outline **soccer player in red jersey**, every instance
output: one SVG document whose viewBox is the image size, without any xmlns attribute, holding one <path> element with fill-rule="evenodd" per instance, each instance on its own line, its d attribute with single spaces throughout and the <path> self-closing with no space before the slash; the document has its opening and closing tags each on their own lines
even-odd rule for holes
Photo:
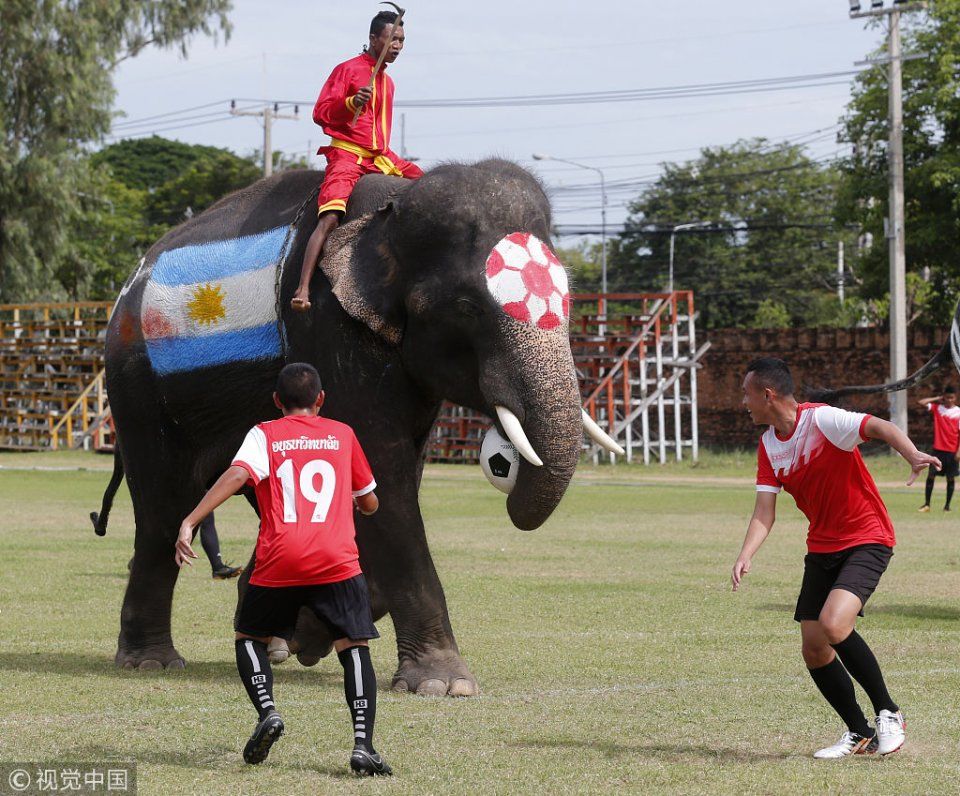
<svg viewBox="0 0 960 796">
<path fill-rule="evenodd" d="M 318 151 L 326 156 L 327 164 L 318 199 L 318 223 L 308 242 L 303 259 L 299 284 L 291 303 L 293 310 L 305 312 L 310 308 L 309 285 L 326 239 L 338 225 L 353 187 L 363 174 L 385 174 L 416 180 L 424 174 L 418 166 L 399 157 L 389 146 L 392 123 L 394 83 L 386 72 L 387 65 L 395 62 L 404 46 L 405 36 L 402 19 L 395 35 L 393 29 L 398 14 L 383 10 L 372 19 L 369 31 L 369 44 L 360 55 L 336 66 L 323 86 L 314 108 L 313 119 L 332 140 Z M 371 89 L 370 81 L 378 59 L 386 46 L 389 51 Z M 354 116 L 359 109 L 360 113 L 354 124 Z"/>
<path fill-rule="evenodd" d="M 351 768 L 360 775 L 392 774 L 392 769 L 375 750 L 372 742 L 376 710 L 376 681 L 367 641 L 380 636 L 372 621 L 367 585 L 360 569 L 353 517 L 353 504 L 366 516 L 377 511 L 376 484 L 366 458 L 350 426 L 317 415 L 325 399 L 317 371 L 310 364 L 298 363 L 285 366 L 279 374 L 274 400 L 284 417 L 251 428 L 230 466 L 180 526 L 175 559 L 179 567 L 197 557 L 190 544 L 198 522 L 248 483 L 253 483 L 261 517 L 254 567 L 237 616 L 235 642 L 238 671 L 260 719 L 243 752 L 246 763 L 261 763 L 285 728 L 275 705 L 272 690 L 273 678 L 267 648 L 272 637 L 292 638 L 300 608 L 307 607 L 334 632 L 334 646 L 344 670 L 345 695 L 353 720 L 355 745 L 350 760 Z"/>
<path fill-rule="evenodd" d="M 764 357 L 749 364 L 743 383 L 743 403 L 755 424 L 768 426 L 759 443 L 756 505 L 732 573 L 733 590 L 737 591 L 751 567 L 752 559 L 774 525 L 777 494 L 785 488 L 809 520 L 804 575 L 794 617 L 801 625 L 802 656 L 817 687 L 848 727 L 838 743 L 815 752 L 815 758 L 835 758 L 868 753 L 890 754 L 901 748 L 905 739 L 903 715 L 888 693 L 876 656 L 855 629 L 856 620 L 892 557 L 895 540 L 893 525 L 875 484 L 857 448 L 866 439 L 881 439 L 904 457 L 911 467 L 909 486 L 927 466 L 940 467 L 938 458 L 919 451 L 906 435 L 893 424 L 870 415 L 845 411 L 828 405 L 796 402 L 790 369 L 780 358 Z M 874 707 L 877 731 L 870 727 L 856 699 L 851 676 L 863 687 Z"/>
<path fill-rule="evenodd" d="M 931 412 L 934 423 L 934 444 L 932 453 L 941 461 L 940 474 L 946 477 L 946 496 L 944 511 L 950 511 L 950 505 L 955 486 L 955 479 L 958 473 L 958 457 L 960 457 L 960 408 L 956 402 L 956 394 L 952 386 L 945 386 L 940 396 L 919 399 L 919 404 L 926 407 Z M 925 487 L 925 503 L 920 507 L 919 512 L 929 512 L 935 479 L 937 472 L 931 468 L 928 474 Z"/>
</svg>

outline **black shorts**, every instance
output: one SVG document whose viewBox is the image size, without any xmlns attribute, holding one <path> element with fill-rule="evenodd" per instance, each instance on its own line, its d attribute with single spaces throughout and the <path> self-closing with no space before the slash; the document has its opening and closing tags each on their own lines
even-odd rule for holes
<svg viewBox="0 0 960 796">
<path fill-rule="evenodd" d="M 879 544 L 865 544 L 832 553 L 808 553 L 805 557 L 804 575 L 794 617 L 795 621 L 817 620 L 830 592 L 835 589 L 843 589 L 855 595 L 865 604 L 874 591 L 893 554 L 892 547 Z M 863 615 L 862 606 L 859 615 Z"/>
<path fill-rule="evenodd" d="M 284 587 L 270 587 L 248 584 L 235 621 L 235 631 L 254 637 L 279 636 L 288 640 L 293 637 L 299 612 L 302 607 L 307 607 L 330 629 L 334 639 L 346 638 L 355 640 L 379 638 L 379 634 L 373 622 L 367 585 L 362 573 L 346 580 L 328 584 Z"/>
<path fill-rule="evenodd" d="M 934 476 L 941 475 L 953 478 L 957 476 L 960 469 L 960 465 L 954 453 L 937 449 L 933 449 L 931 454 L 940 460 L 942 466 L 939 472 L 934 468 L 930 468 L 929 472 L 930 476 Z"/>
</svg>

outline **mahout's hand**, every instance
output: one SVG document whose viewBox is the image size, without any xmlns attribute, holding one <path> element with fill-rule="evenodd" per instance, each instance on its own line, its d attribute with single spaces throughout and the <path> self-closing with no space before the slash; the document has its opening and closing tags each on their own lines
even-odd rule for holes
<svg viewBox="0 0 960 796">
<path fill-rule="evenodd" d="M 908 486 L 912 485 L 923 471 L 928 467 L 933 467 L 939 472 L 942 467 L 941 461 L 936 457 L 918 450 L 915 455 L 907 459 L 911 467 L 911 474 L 906 484 Z"/>
<path fill-rule="evenodd" d="M 193 537 L 193 530 L 194 526 L 185 519 L 180 527 L 176 544 L 175 560 L 179 568 L 185 564 L 192 566 L 190 559 L 195 559 L 199 557 L 192 548 L 191 544 Z"/>
<path fill-rule="evenodd" d="M 751 566 L 751 561 L 749 558 L 739 557 L 734 565 L 731 576 L 733 591 L 737 592 L 744 576 L 749 573 Z"/>
<path fill-rule="evenodd" d="M 363 107 L 372 99 L 372 88 L 369 86 L 365 86 L 359 89 L 358 89 L 353 99 L 356 106 Z"/>
</svg>

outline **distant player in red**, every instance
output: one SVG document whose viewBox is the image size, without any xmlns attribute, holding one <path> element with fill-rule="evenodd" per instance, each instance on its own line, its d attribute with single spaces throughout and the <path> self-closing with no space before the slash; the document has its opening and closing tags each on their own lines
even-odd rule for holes
<svg viewBox="0 0 960 796">
<path fill-rule="evenodd" d="M 402 19 L 398 30 L 394 34 L 395 12 L 381 11 L 371 21 L 368 45 L 360 55 L 338 65 L 329 76 L 315 104 L 313 119 L 331 138 L 330 144 L 318 150 L 326 156 L 327 164 L 318 199 L 318 223 L 308 242 L 301 267 L 301 277 L 291 305 L 294 310 L 305 311 L 310 308 L 309 285 L 327 237 L 338 226 L 355 183 L 365 174 L 385 174 L 416 180 L 424 174 L 418 166 L 401 158 L 390 149 L 394 84 L 386 71 L 387 65 L 394 63 L 404 46 L 405 35 Z M 386 47 L 390 47 L 371 89 L 370 80 L 380 55 Z M 353 117 L 359 109 L 359 116 L 354 124 Z"/>
<path fill-rule="evenodd" d="M 817 687 L 848 726 L 839 742 L 815 752 L 815 758 L 838 758 L 853 754 L 888 754 L 901 748 L 905 739 L 903 715 L 888 693 L 878 662 L 870 648 L 855 630 L 855 622 L 893 555 L 894 530 L 885 506 L 857 448 L 866 439 L 878 439 L 893 447 L 911 466 L 910 486 L 926 466 L 939 467 L 939 459 L 919 451 L 906 435 L 891 423 L 870 415 L 845 411 L 825 404 L 797 403 L 791 374 L 784 361 L 767 356 L 749 364 L 743 383 L 743 403 L 755 424 L 769 426 L 759 441 L 756 505 L 732 574 L 733 589 L 737 592 L 753 558 L 774 524 L 777 494 L 785 488 L 809 521 L 804 574 L 794 618 L 801 626 L 803 658 Z M 856 699 L 851 675 L 861 684 L 874 705 L 877 731 L 870 727 Z"/>
<path fill-rule="evenodd" d="M 943 511 L 951 511 L 950 506 L 955 486 L 955 479 L 958 474 L 958 457 L 960 457 L 960 406 L 957 406 L 955 389 L 951 386 L 945 386 L 940 396 L 919 399 L 919 404 L 926 407 L 932 413 L 934 428 L 934 442 L 932 454 L 941 462 L 940 474 L 946 477 L 946 499 Z M 928 474 L 925 487 L 925 501 L 919 512 L 929 512 L 931 499 L 937 472 L 932 468 Z"/>
<path fill-rule="evenodd" d="M 363 515 L 373 514 L 378 507 L 373 474 L 351 427 L 317 415 L 325 399 L 317 371 L 306 363 L 286 365 L 279 374 L 274 400 L 284 417 L 252 427 L 229 468 L 182 523 L 176 545 L 176 561 L 179 567 L 197 557 L 191 546 L 194 529 L 202 519 L 248 483 L 253 483 L 261 517 L 253 570 L 235 623 L 237 669 L 260 719 L 243 752 L 246 763 L 262 763 L 285 728 L 272 695 L 273 677 L 267 649 L 272 636 L 292 639 L 300 607 L 307 607 L 334 632 L 334 646 L 343 667 L 346 699 L 353 718 L 355 746 L 350 759 L 351 768 L 360 775 L 392 774 L 392 769 L 374 749 L 372 742 L 376 710 L 376 679 L 366 641 L 379 636 L 372 619 L 367 586 L 360 568 L 352 513 L 354 502 Z"/>
</svg>

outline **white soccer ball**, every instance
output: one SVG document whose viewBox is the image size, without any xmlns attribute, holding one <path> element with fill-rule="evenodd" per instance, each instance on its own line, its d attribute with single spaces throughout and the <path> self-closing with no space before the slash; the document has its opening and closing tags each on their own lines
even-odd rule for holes
<svg viewBox="0 0 960 796">
<path fill-rule="evenodd" d="M 480 456 L 480 463 L 482 471 L 490 483 L 500 491 L 509 494 L 513 489 L 516 482 L 520 459 L 519 453 L 510 441 L 501 436 L 495 425 L 491 426 L 486 432 L 482 441 Z"/>
</svg>

